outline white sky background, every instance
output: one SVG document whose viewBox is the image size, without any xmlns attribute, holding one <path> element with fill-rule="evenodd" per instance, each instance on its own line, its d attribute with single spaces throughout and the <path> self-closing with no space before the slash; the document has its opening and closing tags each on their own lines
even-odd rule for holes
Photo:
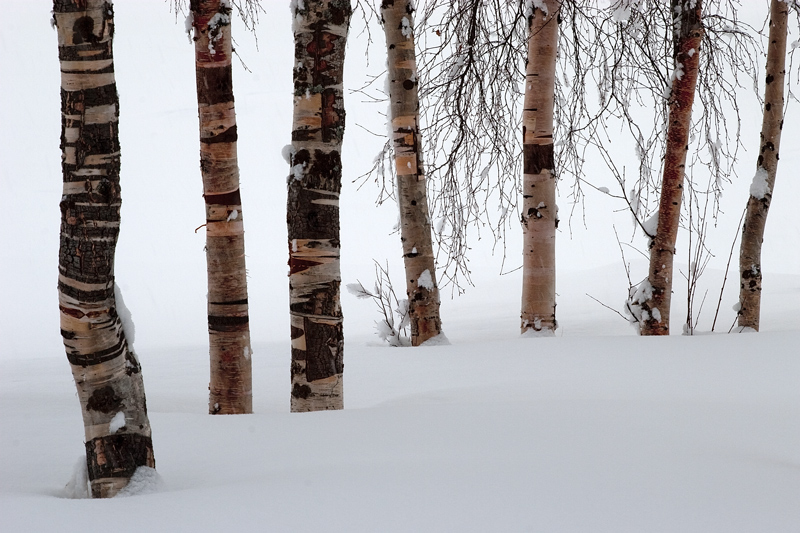
<svg viewBox="0 0 800 533">
<path fill-rule="evenodd" d="M 204 220 L 199 154 L 193 51 L 183 31 L 183 17 L 170 14 L 168 3 L 156 0 L 116 1 L 115 65 L 121 104 L 120 126 L 122 153 L 123 220 L 117 254 L 116 276 L 137 326 L 137 349 L 141 352 L 150 346 L 203 345 L 207 342 L 204 231 L 193 232 Z M 61 193 L 59 71 L 55 31 L 49 25 L 51 4 L 45 0 L 4 0 L 7 24 L 0 34 L 0 100 L 4 105 L 5 126 L 0 133 L 0 189 L 4 203 L 5 224 L 0 225 L 0 269 L 4 281 L 0 287 L 0 357 L 61 352 L 56 287 L 59 215 L 58 204 Z M 234 83 L 239 131 L 239 156 L 249 278 L 251 329 L 254 342 L 288 338 L 288 293 L 285 212 L 287 166 L 279 152 L 290 140 L 293 47 L 289 11 L 285 2 L 267 1 L 258 31 L 259 51 L 238 20 L 233 23 L 237 48 L 252 74 L 234 62 Z M 399 291 L 404 293 L 399 235 L 390 235 L 397 217 L 394 205 L 373 208 L 375 189 L 366 184 L 359 192 L 351 182 L 368 168 L 383 142 L 355 125 L 360 123 L 374 132 L 384 132 L 384 104 L 363 104 L 359 95 L 348 94 L 341 211 L 343 283 L 360 280 L 369 285 L 375 276 L 371 258 L 390 261 Z M 594 291 L 595 277 L 582 275 L 580 271 L 608 264 L 609 285 L 619 284 L 610 303 L 619 309 L 626 285 L 612 228 L 615 223 L 623 239 L 630 235 L 630 215 L 612 212 L 623 207 L 599 192 L 587 191 L 586 230 L 574 219 L 570 241 L 566 217 L 571 207 L 567 198 L 558 200 L 563 220 L 557 243 L 559 310 L 562 328 L 569 335 L 570 303 Z M 800 193 L 791 176 L 800 163 L 793 128 L 800 105 L 791 102 L 783 137 L 777 184 L 769 219 L 763 257 L 765 273 L 793 273 L 800 261 L 798 211 L 792 202 Z M 754 171 L 761 111 L 754 96 L 746 95 L 743 136 L 747 151 L 741 154 L 739 180 L 725 189 L 719 228 L 709 238 L 717 257 L 710 267 L 723 268 Z M 492 256 L 490 242 L 482 241 L 470 260 L 476 285 L 459 303 L 444 299 L 443 321 L 462 319 L 471 296 L 499 284 L 500 255 Z M 351 89 L 362 86 L 366 73 L 379 74 L 384 64 L 384 41 L 379 29 L 374 27 L 371 66 L 364 65 L 364 37 L 358 37 L 360 21 L 355 17 L 346 67 L 346 86 Z M 371 305 L 342 293 L 348 338 L 371 337 L 374 313 Z M 511 227 L 506 271 L 517 267 L 520 231 L 517 223 Z M 616 184 L 600 162 L 587 162 L 586 169 L 596 173 L 594 184 L 614 189 Z M 582 304 L 604 320 L 619 321 L 595 304 Z M 747 12 L 766 13 L 766 2 L 745 1 Z M 507 309 L 510 333 L 517 330 L 518 309 Z M 503 286 L 516 290 L 519 272 L 502 278 Z M 679 243 L 678 265 L 686 265 L 685 246 Z M 627 165 L 633 170 L 635 159 L 631 152 Z M 148 13 L 148 24 L 140 24 L 143 12 Z M 467 314 L 494 311 L 471 309 Z"/>
</svg>

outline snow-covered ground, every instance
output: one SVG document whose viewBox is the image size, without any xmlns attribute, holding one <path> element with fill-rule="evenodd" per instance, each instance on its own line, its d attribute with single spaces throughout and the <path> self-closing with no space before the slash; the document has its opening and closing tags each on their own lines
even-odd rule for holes
<svg viewBox="0 0 800 533">
<path fill-rule="evenodd" d="M 800 163 L 787 116 L 781 164 L 764 250 L 765 283 L 762 334 L 729 334 L 737 279 L 729 280 L 714 335 L 639 339 L 625 321 L 600 303 L 621 311 L 628 286 L 612 226 L 628 240 L 631 219 L 601 192 L 587 201 L 586 222 L 563 223 L 558 243 L 559 329 L 555 338 L 519 338 L 518 230 L 512 228 L 503 276 L 500 258 L 485 241 L 477 242 L 470 266 L 477 285 L 461 297 L 443 299 L 442 316 L 451 345 L 398 350 L 379 343 L 373 329 L 374 305 L 345 293 L 345 411 L 289 415 L 289 362 L 284 181 L 289 171 L 279 152 L 289 140 L 292 48 L 288 8 L 268 0 L 259 31 L 259 46 L 235 24 L 237 48 L 252 74 L 236 65 L 235 84 L 254 345 L 254 416 L 222 417 L 207 416 L 208 355 L 206 346 L 204 237 L 193 230 L 203 223 L 192 49 L 165 1 L 117 1 L 115 55 L 121 106 L 123 220 L 116 274 L 136 324 L 136 347 L 143 366 L 160 484 L 153 493 L 105 501 L 66 499 L 65 487 L 83 450 L 83 429 L 75 391 L 59 335 L 55 284 L 58 238 L 58 200 L 61 194 L 59 84 L 55 34 L 49 27 L 49 1 L 3 0 L 7 23 L 0 35 L 0 94 L 6 126 L 0 133 L 0 183 L 7 222 L 1 226 L 0 395 L 0 531 L 217 531 L 225 529 L 289 531 L 786 532 L 800 531 L 800 330 L 796 318 L 800 305 L 798 183 L 791 183 L 791 170 Z M 393 206 L 372 207 L 374 188 L 355 185 L 382 143 L 357 125 L 382 133 L 384 105 L 364 104 L 359 94 L 349 94 L 342 211 L 343 282 L 372 284 L 374 260 L 388 260 L 396 279 L 401 279 L 399 236 L 390 234 L 397 216 Z M 730 245 L 755 166 L 753 149 L 743 154 L 740 175 L 723 196 L 724 216 L 710 238 L 715 257 L 704 277 L 695 307 L 708 289 L 698 330 L 710 330 Z M 348 87 L 359 88 L 366 73 L 380 74 L 382 36 L 375 32 L 370 67 L 364 64 L 363 36 L 348 51 Z M 685 314 L 686 288 L 677 284 L 672 319 L 678 333 Z M 745 112 L 745 140 L 758 141 L 758 103 Z M 629 252 L 637 282 L 646 272 L 644 260 Z M 596 186 L 615 187 L 595 164 Z M 562 214 L 569 211 L 568 187 L 563 187 Z M 679 268 L 685 269 L 685 245 L 679 243 Z"/>
</svg>

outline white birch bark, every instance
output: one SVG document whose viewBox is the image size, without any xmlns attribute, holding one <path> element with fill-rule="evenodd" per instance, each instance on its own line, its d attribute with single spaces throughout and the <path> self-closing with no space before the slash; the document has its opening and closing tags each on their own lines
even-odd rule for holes
<svg viewBox="0 0 800 533">
<path fill-rule="evenodd" d="M 412 345 L 417 346 L 441 333 L 441 321 L 439 311 L 439 294 L 437 286 L 425 176 L 422 158 L 422 143 L 419 128 L 419 105 L 414 32 L 413 3 L 409 0 L 383 0 L 381 7 L 387 47 L 391 128 L 397 178 L 401 235 L 405 272 Z"/>
<path fill-rule="evenodd" d="M 61 227 L 58 286 L 61 332 L 77 389 L 83 416 L 88 471 L 92 497 L 112 497 L 125 486 L 139 466 L 155 467 L 150 428 L 140 365 L 127 339 L 119 316 L 115 297 L 114 256 L 120 221 L 120 152 L 118 136 L 119 107 L 114 75 L 112 44 L 114 23 L 112 3 L 99 0 L 55 0 L 53 12 L 57 30 L 61 70 L 63 195 L 61 201 Z"/>
<path fill-rule="evenodd" d="M 786 49 L 789 3 L 779 0 L 771 0 L 770 19 L 765 85 L 765 98 L 756 175 L 753 182 L 745 216 L 740 249 L 740 289 L 738 319 L 738 327 L 759 330 L 762 281 L 761 250 L 764 236 L 766 221 L 773 193 L 777 171 L 783 121 Z"/>
<path fill-rule="evenodd" d="M 561 4 L 560 0 L 544 0 L 535 6 L 531 17 L 523 117 L 523 209 L 522 216 L 523 238 L 523 274 L 521 327 L 522 333 L 532 330 L 552 335 L 557 326 L 555 314 L 555 239 L 558 220 L 555 192 L 555 170 L 553 138 L 553 124 L 556 58 L 558 37 L 558 13 Z"/>
<path fill-rule="evenodd" d="M 292 3 L 295 41 L 294 90 L 294 110 L 287 210 L 290 280 L 290 304 L 292 351 L 291 378 L 291 411 L 296 412 L 343 408 L 343 320 L 340 302 L 340 284 L 339 198 L 342 175 L 341 148 L 345 125 L 343 93 L 343 66 L 351 9 L 349 0 L 305 0 Z"/>
</svg>

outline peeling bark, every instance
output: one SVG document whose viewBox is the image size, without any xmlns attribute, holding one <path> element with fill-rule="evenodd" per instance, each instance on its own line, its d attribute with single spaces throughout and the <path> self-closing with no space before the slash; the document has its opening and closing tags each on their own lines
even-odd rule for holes
<svg viewBox="0 0 800 533">
<path fill-rule="evenodd" d="M 441 333 L 440 305 L 434 260 L 425 176 L 422 159 L 421 136 L 419 129 L 419 106 L 413 16 L 413 3 L 409 0 L 382 0 L 381 11 L 387 44 L 390 109 L 390 116 L 398 186 L 398 201 L 400 212 L 401 239 L 403 250 L 412 345 L 417 346 Z"/>
<path fill-rule="evenodd" d="M 61 140 L 63 184 L 58 284 L 61 333 L 76 385 L 84 419 L 86 453 L 92 498 L 111 497 L 125 487 L 138 466 L 155 466 L 141 367 L 127 339 L 117 312 L 114 288 L 114 257 L 120 222 L 120 150 L 118 136 L 119 102 L 115 83 L 112 48 L 114 23 L 112 3 L 100 0 L 54 0 L 53 14 L 57 29 L 61 72 L 62 130 Z M 110 422 L 122 412 L 125 425 L 112 428 Z"/>
<path fill-rule="evenodd" d="M 307 0 L 293 4 L 295 51 L 294 82 L 294 108 L 291 159 L 291 172 L 288 178 L 287 220 L 289 245 L 290 308 L 292 349 L 291 380 L 291 411 L 296 412 L 343 408 L 343 335 L 340 293 L 339 197 L 342 177 L 341 148 L 345 125 L 345 113 L 343 99 L 343 66 L 351 9 L 349 0 Z"/>
<path fill-rule="evenodd" d="M 692 109 L 699 68 L 700 47 L 704 31 L 701 12 L 701 0 L 672 0 L 672 9 L 674 20 L 674 57 L 677 71 L 682 71 L 682 75 L 674 75 L 669 103 L 669 118 L 657 231 L 651 247 L 648 279 L 652 289 L 652 297 L 642 303 L 643 319 L 640 325 L 640 334 L 645 335 L 668 335 L 675 248 L 679 223 Z"/>
<path fill-rule="evenodd" d="M 521 220 L 523 231 L 523 275 L 521 325 L 521 332 L 532 330 L 552 333 L 557 327 L 555 315 L 555 237 L 558 222 L 555 189 L 553 130 L 555 75 L 558 35 L 558 14 L 561 4 L 561 0 L 544 0 L 544 9 L 535 6 L 529 24 L 530 29 L 523 116 L 523 207 Z"/>
<path fill-rule="evenodd" d="M 754 187 L 748 200 L 740 248 L 740 287 L 738 319 L 738 326 L 751 328 L 758 331 L 760 326 L 760 309 L 762 282 L 761 251 L 767 216 L 771 201 L 777 172 L 782 127 L 783 123 L 786 44 L 787 38 L 788 4 L 780 0 L 772 0 L 770 8 L 770 23 L 766 70 L 765 102 L 760 139 L 760 149 L 757 164 L 757 171 L 765 174 L 765 191 L 759 191 Z"/>
<path fill-rule="evenodd" d="M 237 150 L 237 130 L 232 82 L 231 7 L 220 0 L 191 0 L 190 5 L 193 19 L 197 91 L 200 131 L 200 157 L 206 212 L 206 249 L 208 284 L 208 320 L 210 357 L 209 414 L 252 414 L 252 387 L 251 354 L 242 208 L 240 195 Z"/>
</svg>

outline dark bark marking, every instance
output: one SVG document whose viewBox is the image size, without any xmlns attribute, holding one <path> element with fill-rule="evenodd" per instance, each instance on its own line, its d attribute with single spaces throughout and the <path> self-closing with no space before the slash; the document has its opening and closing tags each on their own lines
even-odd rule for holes
<svg viewBox="0 0 800 533">
<path fill-rule="evenodd" d="M 237 127 L 235 124 L 233 126 L 218 134 L 214 135 L 210 137 L 201 138 L 200 141 L 205 144 L 230 143 L 237 142 L 238 138 Z"/>
<path fill-rule="evenodd" d="M 305 325 L 306 351 L 306 378 L 309 382 L 343 373 L 343 345 L 342 324 L 331 325 L 319 323 L 314 323 L 308 318 L 304 318 Z"/>
<path fill-rule="evenodd" d="M 234 101 L 232 75 L 232 67 L 230 65 L 222 67 L 202 68 L 196 68 L 197 99 L 199 104 L 205 104 L 210 105 Z"/>
<path fill-rule="evenodd" d="M 78 353 L 67 351 L 67 356 L 68 360 L 72 365 L 84 367 L 100 364 L 114 359 L 123 354 L 126 350 L 126 344 L 123 336 L 121 336 L 117 344 L 110 348 L 88 354 Z M 109 321 L 108 325 L 111 325 L 111 321 Z"/>
<path fill-rule="evenodd" d="M 248 299 L 247 298 L 243 299 L 234 301 L 218 302 L 209 302 L 210 305 L 244 305 L 248 304 Z"/>
<path fill-rule="evenodd" d="M 241 205 L 240 189 L 238 189 L 232 192 L 216 194 L 212 193 L 205 193 L 203 196 L 207 205 Z"/>
<path fill-rule="evenodd" d="M 98 411 L 107 414 L 117 411 L 123 404 L 122 398 L 117 395 L 115 390 L 110 386 L 106 386 L 101 388 L 96 389 L 88 399 L 86 409 L 89 411 Z"/>
<path fill-rule="evenodd" d="M 220 316 L 208 315 L 208 326 L 210 331 L 227 332 L 246 331 L 249 323 L 249 316 Z"/>
<path fill-rule="evenodd" d="M 114 294 L 113 286 L 108 288 L 94 291 L 86 291 L 78 289 L 59 281 L 58 284 L 58 288 L 59 292 L 81 302 L 90 303 L 100 302 L 111 298 Z"/>
<path fill-rule="evenodd" d="M 528 144 L 524 145 L 524 174 L 539 174 L 544 170 L 553 170 L 555 167 L 553 143 L 541 145 L 539 144 Z"/>
<path fill-rule="evenodd" d="M 302 385 L 296 382 L 293 386 L 291 393 L 293 397 L 300 399 L 307 399 L 311 395 L 312 389 L 307 385 Z"/>
<path fill-rule="evenodd" d="M 90 480 L 106 478 L 130 478 L 139 466 L 156 467 L 153 455 L 152 438 L 135 433 L 124 433 L 95 438 L 86 443 L 86 454 Z"/>
</svg>

